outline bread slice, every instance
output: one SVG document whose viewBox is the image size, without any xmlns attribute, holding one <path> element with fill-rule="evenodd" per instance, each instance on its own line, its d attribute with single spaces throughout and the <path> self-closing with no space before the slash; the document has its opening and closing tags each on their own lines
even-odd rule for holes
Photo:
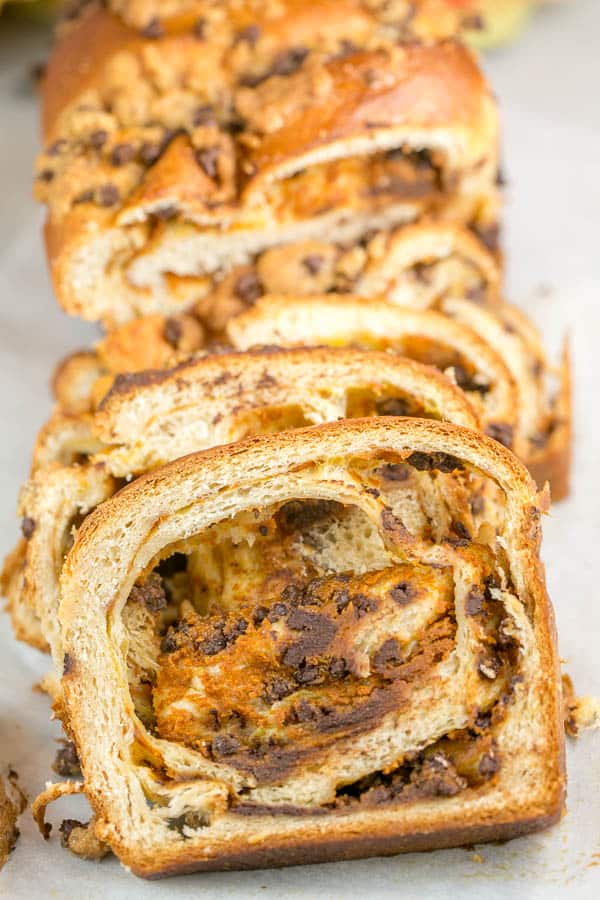
<svg viewBox="0 0 600 900">
<path fill-rule="evenodd" d="M 196 304 L 193 311 L 211 334 L 221 334 L 230 318 L 247 310 L 258 297 L 266 294 L 307 295 L 330 293 L 350 293 L 362 296 L 383 296 L 393 302 L 413 308 L 430 308 L 449 296 L 471 299 L 481 303 L 496 303 L 500 294 L 500 269 L 498 256 L 468 227 L 449 222 L 437 222 L 428 220 L 389 229 L 379 230 L 357 242 L 342 246 L 334 241 L 309 239 L 285 244 L 265 250 L 243 265 L 235 267 Z M 495 247 L 494 236 L 490 233 L 486 238 Z M 245 288 L 252 287 L 251 291 L 240 290 L 240 285 Z"/>
<path fill-rule="evenodd" d="M 180 312 L 207 296 L 232 269 L 252 262 L 268 248 L 311 240 L 349 245 L 376 229 L 389 229 L 427 216 L 493 233 L 498 221 L 496 106 L 474 56 L 453 41 L 397 43 L 398 30 L 385 20 L 390 11 L 365 3 L 327 3 L 328 15 L 320 19 L 314 4 L 295 4 L 291 21 L 271 21 L 271 4 L 256 9 L 256 19 L 239 28 L 221 13 L 221 26 L 201 40 L 184 28 L 149 38 L 127 28 L 106 10 L 91 9 L 61 33 L 48 68 L 44 91 L 46 149 L 38 163 L 37 194 L 48 207 L 46 236 L 49 262 L 57 295 L 67 311 L 112 325 L 143 314 Z M 356 19 L 347 16 L 349 5 L 360 18 L 372 7 L 353 41 Z M 238 288 L 241 299 L 256 291 L 246 280 Z M 289 3 L 275 5 L 285 18 Z"/>
<path fill-rule="evenodd" d="M 498 442 L 451 424 L 415 419 L 383 418 L 332 423 L 253 439 L 186 457 L 139 478 L 85 519 L 62 571 L 60 621 L 64 658 L 63 687 L 67 726 L 76 743 L 98 835 L 135 874 L 151 877 L 192 871 L 325 861 L 510 838 L 551 824 L 561 816 L 565 785 L 559 677 L 552 615 L 539 556 L 541 498 L 522 464 Z M 445 536 L 412 533 L 410 493 L 398 489 L 400 471 L 425 472 L 434 483 L 453 479 L 456 472 L 491 479 L 506 498 L 500 528 L 469 534 L 450 525 Z M 143 646 L 147 680 L 146 707 L 137 696 L 131 655 Z M 179 611 L 169 627 L 161 618 L 168 582 L 178 591 Z"/>
<path fill-rule="evenodd" d="M 436 310 L 419 311 L 393 305 L 384 300 L 331 295 L 317 297 L 263 297 L 247 312 L 230 320 L 226 331 L 232 344 L 240 349 L 263 344 L 293 346 L 310 344 L 349 345 L 392 350 L 454 372 L 454 377 L 481 412 L 483 430 L 514 450 L 531 469 L 540 486 L 550 480 L 554 500 L 562 499 L 568 492 L 571 451 L 571 412 L 569 359 L 565 350 L 560 370 L 555 374 L 549 366 L 538 334 L 523 314 L 508 304 L 482 306 L 464 299 L 449 297 L 440 301 Z M 556 398 L 550 392 L 552 378 L 559 382 Z"/>
<path fill-rule="evenodd" d="M 25 538 L 4 565 L 3 587 L 17 636 L 42 649 L 50 645 L 57 665 L 62 660 L 57 619 L 60 574 L 63 558 L 85 516 L 127 480 L 181 455 L 251 435 L 363 415 L 399 413 L 449 421 L 477 430 L 479 418 L 461 391 L 448 378 L 427 366 L 384 353 L 325 348 L 228 353 L 189 360 L 169 370 L 154 370 L 119 376 L 96 413 L 76 417 L 57 412 L 43 429 L 34 454 L 33 475 L 21 492 L 19 507 Z M 430 493 L 421 498 L 415 483 L 415 510 L 432 501 Z"/>
</svg>

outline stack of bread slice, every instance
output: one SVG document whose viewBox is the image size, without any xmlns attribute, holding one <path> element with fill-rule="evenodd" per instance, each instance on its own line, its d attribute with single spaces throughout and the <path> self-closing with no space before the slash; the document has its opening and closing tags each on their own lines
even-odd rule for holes
<svg viewBox="0 0 600 900">
<path fill-rule="evenodd" d="M 45 146 L 37 171 L 37 190 L 48 209 L 46 240 L 56 296 L 67 311 L 103 324 L 100 342 L 62 362 L 54 375 L 55 409 L 40 433 L 19 505 L 23 536 L 4 565 L 3 584 L 17 637 L 52 655 L 46 684 L 84 779 L 52 783 L 37 799 L 34 810 L 46 837 L 45 806 L 63 795 L 84 791 L 93 809 L 90 823 L 64 826 L 63 843 L 89 857 L 111 850 L 140 875 L 337 859 L 516 836 L 558 820 L 564 801 L 562 699 L 552 613 L 539 557 L 540 519 L 549 499 L 567 494 L 570 457 L 569 356 L 552 368 L 534 326 L 502 297 L 497 110 L 477 60 L 458 38 L 465 17 L 445 1 L 255 0 L 85 3 L 60 28 L 43 89 Z"/>
</svg>

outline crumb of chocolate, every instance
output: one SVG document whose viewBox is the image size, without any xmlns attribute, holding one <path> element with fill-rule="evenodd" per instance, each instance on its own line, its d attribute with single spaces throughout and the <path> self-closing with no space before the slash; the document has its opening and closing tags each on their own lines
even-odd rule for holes
<svg viewBox="0 0 600 900">
<path fill-rule="evenodd" d="M 136 153 L 134 145 L 126 142 L 115 145 L 111 152 L 110 159 L 113 166 L 121 166 L 126 164 L 134 159 Z"/>
<path fill-rule="evenodd" d="M 63 745 L 57 752 L 54 760 L 52 764 L 52 768 L 55 773 L 64 777 L 77 777 L 81 775 L 80 763 L 75 745 L 72 741 L 62 740 Z"/>
<path fill-rule="evenodd" d="M 505 446 L 510 449 L 513 442 L 513 427 L 506 423 L 489 423 L 486 429 L 486 434 Z"/>
<path fill-rule="evenodd" d="M 312 275 L 318 274 L 322 267 L 323 263 L 323 257 L 318 254 L 310 254 L 303 258 L 302 263 L 305 269 Z"/>
<path fill-rule="evenodd" d="M 167 603 L 167 596 L 164 584 L 161 577 L 156 573 L 151 573 L 143 583 L 134 585 L 129 596 L 129 602 L 136 603 L 142 603 L 150 612 L 156 612 L 166 607 Z"/>
<path fill-rule="evenodd" d="M 116 205 L 120 199 L 120 193 L 118 187 L 110 182 L 101 186 L 98 190 L 97 198 L 100 205 L 107 208 Z"/>
<path fill-rule="evenodd" d="M 98 129 L 91 133 L 88 140 L 90 145 L 93 149 L 99 150 L 103 147 L 106 142 L 108 138 L 108 132 L 102 129 Z"/>
<path fill-rule="evenodd" d="M 158 39 L 164 36 L 165 30 L 158 17 L 153 16 L 141 31 L 142 36 L 153 40 Z"/>
<path fill-rule="evenodd" d="M 175 349 L 177 348 L 181 339 L 183 331 L 183 327 L 181 322 L 175 318 L 170 317 L 166 319 L 163 329 L 163 336 L 166 342 Z"/>
<path fill-rule="evenodd" d="M 34 533 L 36 528 L 36 523 L 34 519 L 28 516 L 24 516 L 21 522 L 21 530 L 23 535 L 26 540 L 30 540 Z"/>
<path fill-rule="evenodd" d="M 243 273 L 237 279 L 234 290 L 236 296 L 244 302 L 250 304 L 256 301 L 264 292 L 263 287 L 257 275 L 254 271 L 250 270 Z"/>
<path fill-rule="evenodd" d="M 195 156 L 198 163 L 208 177 L 214 180 L 217 178 L 218 172 L 218 162 L 220 150 L 218 146 L 204 147 L 196 151 Z"/>
</svg>

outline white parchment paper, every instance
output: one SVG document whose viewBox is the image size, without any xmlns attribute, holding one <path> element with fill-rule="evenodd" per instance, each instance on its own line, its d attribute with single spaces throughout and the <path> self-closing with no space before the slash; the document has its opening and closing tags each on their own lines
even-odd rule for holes
<svg viewBox="0 0 600 900">
<path fill-rule="evenodd" d="M 576 433 L 573 493 L 545 522 L 544 554 L 565 665 L 580 692 L 600 694 L 600 43 L 600 0 L 578 0 L 545 12 L 518 45 L 492 55 L 486 64 L 501 103 L 508 182 L 505 245 L 508 253 L 508 298 L 521 303 L 543 328 L 549 344 L 556 348 L 562 332 L 570 330 L 576 370 Z M 28 811 L 20 819 L 21 839 L 0 877 L 0 896 L 18 900 L 32 897 L 81 899 L 96 898 L 269 898 L 421 897 L 428 898 L 590 898 L 600 896 L 600 733 L 568 744 L 569 793 L 567 814 L 560 824 L 548 832 L 502 845 L 281 870 L 192 876 L 156 883 L 139 882 L 111 858 L 99 864 L 82 862 L 61 849 L 56 836 L 46 844 L 39 838 Z M 41 239 L 42 213 L 30 199 L 30 172 L 37 145 L 37 103 L 27 84 L 29 66 L 43 56 L 48 38 L 39 30 L 26 34 L 2 27 L 0 37 L 0 554 L 8 551 L 17 538 L 15 506 L 18 489 L 27 472 L 33 437 L 50 410 L 48 376 L 56 361 L 71 350 L 89 344 L 98 335 L 94 328 L 66 318 L 57 308 L 48 283 Z M 50 720 L 47 699 L 31 689 L 47 667 L 41 655 L 15 643 L 5 615 L 0 616 L 0 764 L 12 763 L 32 798 L 49 778 L 59 730 Z M 86 818 L 84 803 L 79 799 L 59 803 L 50 813 L 56 825 L 65 817 Z"/>
</svg>

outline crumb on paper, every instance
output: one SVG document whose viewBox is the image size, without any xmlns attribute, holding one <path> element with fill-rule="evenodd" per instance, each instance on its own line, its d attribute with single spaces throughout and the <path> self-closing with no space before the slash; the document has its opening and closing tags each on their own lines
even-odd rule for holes
<svg viewBox="0 0 600 900">
<path fill-rule="evenodd" d="M 578 697 L 576 696 L 572 680 L 568 674 L 562 674 L 562 681 L 564 726 L 567 734 L 571 737 L 578 737 L 582 731 L 600 728 L 600 699 L 589 695 Z"/>
<path fill-rule="evenodd" d="M 16 824 L 19 816 L 23 811 L 27 803 L 27 797 L 19 786 L 17 773 L 11 769 L 6 779 L 0 778 L 0 869 L 4 866 L 19 837 L 19 832 Z"/>
</svg>

